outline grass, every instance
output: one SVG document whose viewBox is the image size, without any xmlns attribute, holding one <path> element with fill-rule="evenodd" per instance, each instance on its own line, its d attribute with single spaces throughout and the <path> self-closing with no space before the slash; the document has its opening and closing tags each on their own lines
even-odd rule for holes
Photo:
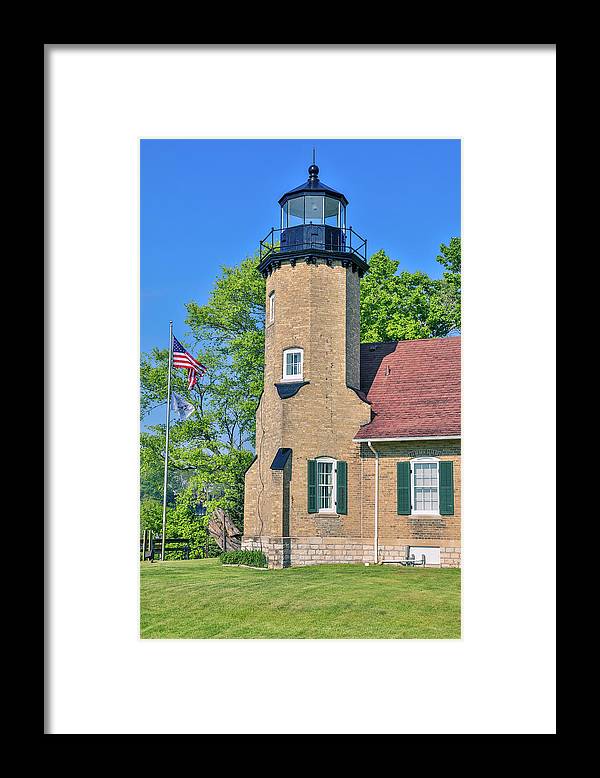
<svg viewBox="0 0 600 778">
<path fill-rule="evenodd" d="M 223 567 L 217 559 L 141 563 L 141 638 L 148 638 L 426 638 L 460 638 L 460 569 L 406 568 L 392 566 L 326 565 L 263 571 L 236 567 Z"/>
</svg>

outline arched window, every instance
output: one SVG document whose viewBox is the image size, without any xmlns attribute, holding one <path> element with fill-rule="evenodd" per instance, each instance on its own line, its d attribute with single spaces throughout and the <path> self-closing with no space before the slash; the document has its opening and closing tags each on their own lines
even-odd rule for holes
<svg viewBox="0 0 600 778">
<path fill-rule="evenodd" d="M 329 457 L 321 457 L 316 459 L 317 467 L 317 506 L 319 512 L 333 512 L 335 509 L 337 483 L 336 482 L 336 460 Z"/>
<path fill-rule="evenodd" d="M 411 460 L 412 514 L 439 514 L 439 460 L 431 457 L 422 457 Z"/>
<path fill-rule="evenodd" d="M 283 353 L 283 360 L 282 381 L 303 381 L 303 349 L 299 348 L 291 348 L 285 350 Z"/>
<path fill-rule="evenodd" d="M 328 456 L 321 456 L 314 459 L 307 460 L 307 508 L 309 514 L 326 513 L 341 515 L 348 515 L 348 463 Z"/>
<path fill-rule="evenodd" d="M 275 291 L 271 291 L 269 295 L 269 323 L 273 323 L 275 319 Z"/>
</svg>

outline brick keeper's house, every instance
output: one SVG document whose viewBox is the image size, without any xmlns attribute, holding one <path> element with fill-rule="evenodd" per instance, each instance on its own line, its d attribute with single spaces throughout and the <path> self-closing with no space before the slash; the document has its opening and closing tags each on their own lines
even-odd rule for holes
<svg viewBox="0 0 600 778">
<path fill-rule="evenodd" d="M 259 270 L 266 279 L 266 308 L 264 389 L 256 413 L 256 457 L 246 473 L 243 548 L 264 550 L 271 567 L 339 562 L 381 562 L 425 555 L 426 565 L 460 567 L 460 337 L 360 344 L 359 279 L 368 271 L 366 242 L 346 224 L 347 197 L 319 181 L 319 168 L 312 164 L 307 182 L 280 197 L 281 226 L 262 241 Z"/>
</svg>

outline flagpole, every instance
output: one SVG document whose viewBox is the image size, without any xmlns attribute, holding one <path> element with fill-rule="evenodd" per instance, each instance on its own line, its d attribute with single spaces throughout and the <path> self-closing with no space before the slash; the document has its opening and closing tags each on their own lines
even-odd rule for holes
<svg viewBox="0 0 600 778">
<path fill-rule="evenodd" d="M 167 400 L 166 423 L 165 461 L 164 472 L 163 497 L 162 531 L 161 554 L 161 561 L 164 561 L 165 556 L 166 534 L 166 513 L 167 491 L 168 466 L 169 446 L 171 385 L 171 373 L 173 340 L 173 322 L 170 320 L 169 333 L 169 351 L 168 374 L 168 393 Z"/>
</svg>

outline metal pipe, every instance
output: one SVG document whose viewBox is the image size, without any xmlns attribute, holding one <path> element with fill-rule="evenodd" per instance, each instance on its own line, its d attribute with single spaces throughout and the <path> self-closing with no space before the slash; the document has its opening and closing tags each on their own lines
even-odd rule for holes
<svg viewBox="0 0 600 778">
<path fill-rule="evenodd" d="M 367 440 L 367 444 L 375 456 L 375 488 L 374 511 L 374 563 L 378 565 L 378 497 L 379 475 L 379 452 L 373 448 L 371 441 Z"/>
<path fill-rule="evenodd" d="M 170 428 L 171 383 L 171 371 L 173 347 L 173 322 L 170 320 L 169 331 L 169 353 L 168 376 L 167 406 L 166 411 L 166 428 L 165 451 L 164 477 L 163 490 L 162 536 L 161 551 L 161 561 L 164 561 L 165 557 L 166 518 L 167 489 L 168 475 L 169 434 Z"/>
</svg>

